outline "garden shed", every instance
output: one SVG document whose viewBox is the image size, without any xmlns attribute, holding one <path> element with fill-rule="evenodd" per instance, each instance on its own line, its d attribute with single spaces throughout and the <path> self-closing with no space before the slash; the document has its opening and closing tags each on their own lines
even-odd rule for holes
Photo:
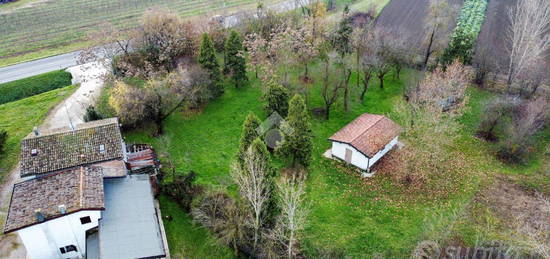
<svg viewBox="0 0 550 259">
<path fill-rule="evenodd" d="M 389 151 L 398 143 L 398 137 L 401 130 L 400 126 L 388 118 L 382 115 L 364 113 L 334 134 L 329 139 L 332 143 L 331 152 L 331 156 L 344 161 L 362 170 L 367 171 Z"/>
</svg>

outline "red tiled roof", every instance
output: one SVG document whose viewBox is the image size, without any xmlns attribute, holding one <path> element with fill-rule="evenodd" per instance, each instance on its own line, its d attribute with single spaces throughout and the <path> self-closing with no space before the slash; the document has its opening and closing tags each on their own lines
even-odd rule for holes
<svg viewBox="0 0 550 259">
<path fill-rule="evenodd" d="M 371 114 L 365 113 L 360 116 L 330 137 L 329 140 L 346 143 L 352 146 L 367 156 L 372 157 L 393 139 L 398 136 L 401 130 L 400 126 L 388 118 L 382 115 Z"/>
<path fill-rule="evenodd" d="M 111 118 L 102 120 L 79 124 L 74 130 L 67 127 L 53 130 L 45 131 L 38 136 L 31 134 L 21 141 L 21 177 L 33 175 L 41 174 L 87 164 L 122 158 L 123 154 L 122 136 L 119 127 L 117 118 Z"/>
<path fill-rule="evenodd" d="M 59 172 L 14 184 L 10 206 L 4 229 L 5 234 L 29 226 L 40 223 L 35 216 L 38 209 L 44 216 L 44 221 L 46 221 L 68 214 L 83 210 L 99 210 L 104 209 L 104 199 L 103 176 L 101 168 L 97 167 L 82 167 Z M 65 206 L 65 214 L 62 214 L 59 208 L 60 204 Z"/>
</svg>

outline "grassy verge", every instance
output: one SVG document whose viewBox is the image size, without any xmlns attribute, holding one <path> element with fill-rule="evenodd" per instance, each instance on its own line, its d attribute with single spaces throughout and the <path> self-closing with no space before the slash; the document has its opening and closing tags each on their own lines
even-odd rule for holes
<svg viewBox="0 0 550 259">
<path fill-rule="evenodd" d="M 31 132 L 33 127 L 40 125 L 47 114 L 55 105 L 68 96 L 76 89 L 75 85 L 54 90 L 10 103 L 0 105 L 0 128 L 7 130 L 9 135 L 6 144 L 4 153 L 0 155 L 0 177 L 2 177 L 13 168 L 19 159 L 20 143 L 21 139 Z"/>
<path fill-rule="evenodd" d="M 62 70 L 46 73 L 26 78 L 6 83 L 0 84 L 0 104 L 2 104 L 15 101 L 60 88 L 70 85 L 72 77 L 70 73 Z"/>
</svg>

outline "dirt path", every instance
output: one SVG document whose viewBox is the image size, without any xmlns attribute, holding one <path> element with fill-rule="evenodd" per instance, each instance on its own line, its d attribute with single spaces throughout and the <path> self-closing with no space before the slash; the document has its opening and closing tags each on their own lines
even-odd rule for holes
<svg viewBox="0 0 550 259">
<path fill-rule="evenodd" d="M 73 84 L 80 83 L 80 87 L 70 96 L 52 109 L 40 127 L 41 131 L 72 125 L 76 125 L 83 122 L 83 116 L 87 107 L 95 102 L 103 86 L 102 76 L 107 72 L 107 69 L 99 63 L 90 63 L 69 68 L 67 71 L 71 73 L 73 77 Z M 25 249 L 16 234 L 0 235 L 0 258 L 7 259 L 20 259 L 26 257 Z M 5 219 L 9 205 L 13 183 L 14 184 L 22 180 L 19 176 L 19 164 L 7 176 L 5 181 L 2 185 L 0 193 L 1 210 L 0 211 L 0 218 Z"/>
</svg>

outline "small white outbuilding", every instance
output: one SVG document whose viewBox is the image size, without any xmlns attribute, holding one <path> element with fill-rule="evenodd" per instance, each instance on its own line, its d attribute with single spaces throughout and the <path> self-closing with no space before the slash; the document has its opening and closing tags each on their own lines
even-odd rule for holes
<svg viewBox="0 0 550 259">
<path fill-rule="evenodd" d="M 398 137 L 401 130 L 400 126 L 388 118 L 382 115 L 370 114 L 366 113 L 361 115 L 329 138 L 332 143 L 331 152 L 332 157 L 337 158 L 357 167 L 362 170 L 369 171 L 372 166 L 398 143 Z"/>
</svg>

